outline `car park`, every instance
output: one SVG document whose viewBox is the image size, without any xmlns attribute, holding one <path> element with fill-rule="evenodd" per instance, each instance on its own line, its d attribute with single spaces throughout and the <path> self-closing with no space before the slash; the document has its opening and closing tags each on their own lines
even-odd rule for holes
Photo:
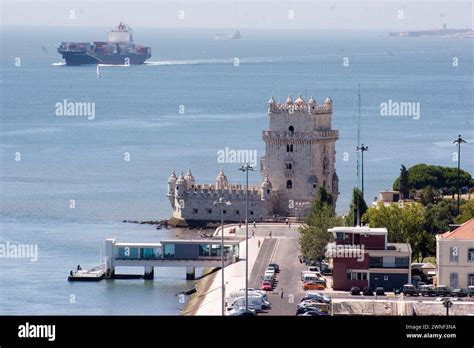
<svg viewBox="0 0 474 348">
<path fill-rule="evenodd" d="M 362 292 L 364 296 L 373 296 L 374 294 L 373 290 L 369 287 L 364 287 Z"/>
<path fill-rule="evenodd" d="M 467 297 L 469 295 L 467 290 L 465 289 L 460 288 L 456 288 L 451 291 L 451 296 L 456 297 Z"/>
<path fill-rule="evenodd" d="M 403 285 L 401 292 L 406 296 L 418 296 L 419 294 L 418 289 L 412 284 L 407 284 Z"/>
<path fill-rule="evenodd" d="M 360 295 L 361 292 L 359 287 L 352 287 L 350 290 L 350 294 L 353 295 Z"/>
<path fill-rule="evenodd" d="M 383 296 L 385 295 L 385 291 L 383 287 L 377 287 L 375 290 L 376 295 L 379 296 Z"/>
</svg>

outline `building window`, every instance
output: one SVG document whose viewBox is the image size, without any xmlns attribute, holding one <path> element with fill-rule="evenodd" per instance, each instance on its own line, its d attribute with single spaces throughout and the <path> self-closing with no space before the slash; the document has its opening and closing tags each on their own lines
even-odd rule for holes
<svg viewBox="0 0 474 348">
<path fill-rule="evenodd" d="M 317 184 L 315 183 L 313 183 L 313 188 L 314 190 L 317 186 Z"/>
<path fill-rule="evenodd" d="M 292 187 L 292 181 L 290 180 L 288 180 L 287 183 L 286 187 L 287 185 L 287 189 L 291 189 Z"/>
<path fill-rule="evenodd" d="M 207 209 L 208 214 L 212 214 L 212 209 Z"/>
<path fill-rule="evenodd" d="M 470 248 L 469 250 L 468 248 L 468 261 L 473 262 L 474 262 L 474 248 Z"/>
<path fill-rule="evenodd" d="M 250 215 L 254 215 L 254 213 L 251 209 L 250 214 Z"/>
<path fill-rule="evenodd" d="M 226 214 L 226 210 L 223 210 L 222 213 L 225 214 Z"/>
<path fill-rule="evenodd" d="M 384 275 L 384 281 L 388 281 L 389 278 L 388 275 Z"/>
<path fill-rule="evenodd" d="M 363 272 L 351 272 L 350 277 L 351 275 L 350 280 L 367 280 L 367 273 Z"/>
<path fill-rule="evenodd" d="M 369 259 L 369 267 L 372 268 L 382 268 L 383 266 L 383 257 L 376 257 L 370 256 Z"/>
<path fill-rule="evenodd" d="M 450 250 L 450 262 L 458 262 L 458 255 L 459 257 L 458 247 L 451 247 Z"/>
<path fill-rule="evenodd" d="M 293 152 L 293 144 L 287 144 L 287 152 Z"/>
<path fill-rule="evenodd" d="M 288 129 L 288 130 L 292 135 L 294 132 L 294 127 L 290 125 Z"/>
<path fill-rule="evenodd" d="M 290 163 L 285 163 L 285 169 L 292 169 L 292 164 Z"/>
<path fill-rule="evenodd" d="M 468 281 L 467 285 L 470 286 L 474 286 L 474 274 L 468 274 Z"/>
<path fill-rule="evenodd" d="M 194 208 L 193 208 L 192 212 L 194 213 L 192 214 L 197 214 L 198 213 L 198 209 Z"/>
<path fill-rule="evenodd" d="M 266 192 L 268 193 L 266 194 L 270 194 L 270 190 L 268 188 Z"/>
<path fill-rule="evenodd" d="M 236 210 L 235 213 L 236 215 L 240 215 L 240 211 L 238 210 Z"/>
<path fill-rule="evenodd" d="M 395 257 L 395 267 L 398 268 L 409 268 L 409 258 L 407 257 Z"/>
<path fill-rule="evenodd" d="M 450 287 L 453 288 L 457 288 L 458 286 L 458 274 L 457 272 L 454 272 L 450 273 Z"/>
</svg>

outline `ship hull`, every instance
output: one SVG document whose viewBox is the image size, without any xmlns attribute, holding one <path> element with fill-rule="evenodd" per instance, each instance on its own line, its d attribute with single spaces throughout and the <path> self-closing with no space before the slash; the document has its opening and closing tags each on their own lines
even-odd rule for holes
<svg viewBox="0 0 474 348">
<path fill-rule="evenodd" d="M 151 54 L 144 54 L 140 55 L 136 54 L 129 54 L 125 55 L 117 54 L 108 55 L 94 54 L 84 52 L 64 51 L 58 51 L 62 56 L 68 66 L 74 66 L 92 64 L 104 64 L 119 65 L 123 65 L 127 63 L 127 58 L 130 65 L 135 65 L 142 64 L 151 57 Z"/>
</svg>

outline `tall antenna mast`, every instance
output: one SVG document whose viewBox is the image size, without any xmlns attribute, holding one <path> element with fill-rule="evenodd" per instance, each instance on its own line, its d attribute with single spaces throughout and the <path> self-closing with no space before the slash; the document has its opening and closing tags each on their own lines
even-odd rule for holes
<svg viewBox="0 0 474 348">
<path fill-rule="evenodd" d="M 360 82 L 358 85 L 358 118 L 357 123 L 358 121 L 357 132 L 357 146 L 358 148 L 361 144 L 361 99 L 360 86 Z M 360 181 L 360 152 L 357 152 L 357 187 L 359 187 Z"/>
</svg>

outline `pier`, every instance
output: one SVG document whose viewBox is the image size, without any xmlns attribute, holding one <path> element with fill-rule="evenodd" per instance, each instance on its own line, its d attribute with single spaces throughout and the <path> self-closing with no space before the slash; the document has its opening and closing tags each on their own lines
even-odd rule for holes
<svg viewBox="0 0 474 348">
<path fill-rule="evenodd" d="M 159 242 L 151 243 L 120 242 L 115 239 L 106 239 L 104 245 L 105 245 L 104 264 L 97 267 L 103 272 L 103 276 L 96 280 L 105 279 L 123 278 L 115 274 L 116 267 L 124 266 L 140 267 L 144 268 L 144 279 L 154 279 L 154 267 L 181 267 L 186 269 L 186 279 L 191 280 L 195 279 L 195 267 L 221 267 L 221 243 L 220 239 L 187 239 L 163 240 Z M 223 253 L 225 267 L 237 261 L 239 257 L 239 239 L 234 238 L 225 240 Z M 68 279 L 72 281 L 79 280 L 84 280 L 83 274 L 89 274 L 91 270 L 85 270 L 82 272 L 73 272 Z"/>
</svg>

